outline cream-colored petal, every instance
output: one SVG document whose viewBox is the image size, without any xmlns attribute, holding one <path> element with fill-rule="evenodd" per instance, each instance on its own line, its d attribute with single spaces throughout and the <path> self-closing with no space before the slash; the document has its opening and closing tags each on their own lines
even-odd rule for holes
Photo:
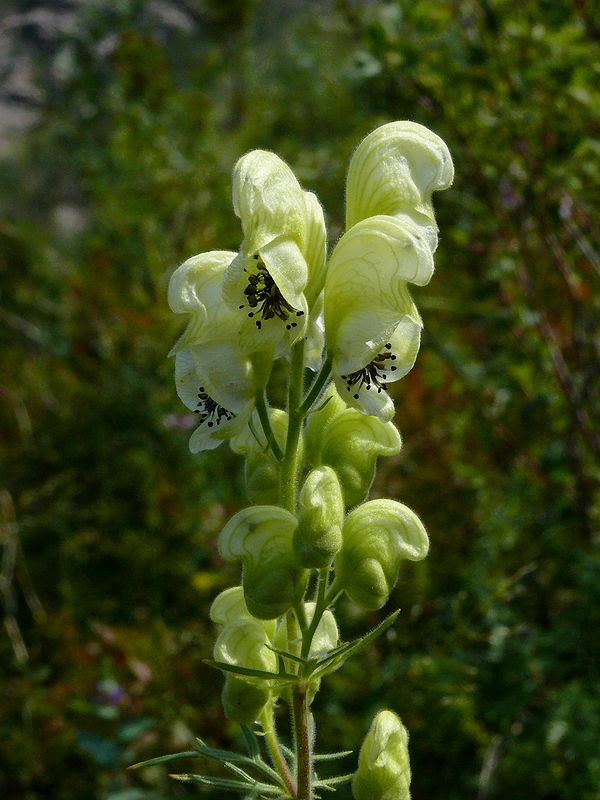
<svg viewBox="0 0 600 800">
<path fill-rule="evenodd" d="M 393 215 L 406 210 L 415 210 L 434 220 L 431 196 L 433 192 L 448 188 L 453 181 L 454 171 L 451 156 L 444 141 L 423 125 L 409 121 L 397 121 L 380 126 L 362 141 L 353 155 L 349 166 L 346 191 L 347 215 L 347 228 L 368 217 L 379 214 Z"/>
<path fill-rule="evenodd" d="M 307 229 L 306 234 L 306 241 L 302 248 L 304 256 L 308 266 L 308 281 L 305 292 L 309 306 L 312 306 L 322 290 L 325 278 L 327 248 L 326 231 L 323 210 L 315 194 L 311 192 L 304 192 L 304 197 L 306 208 Z"/>
<path fill-rule="evenodd" d="M 308 280 L 308 269 L 306 261 L 297 243 L 291 238 L 280 237 L 273 240 L 259 250 L 259 254 L 283 297 L 294 309 L 299 310 L 303 307 L 302 296 Z"/>
<path fill-rule="evenodd" d="M 171 351 L 174 353 L 191 343 L 198 341 L 204 337 L 208 330 L 213 338 L 216 330 L 215 323 L 226 325 L 228 321 L 223 313 L 223 305 L 221 293 L 221 285 L 226 269 L 237 254 L 230 251 L 213 251 L 197 255 L 187 260 L 175 270 L 169 282 L 168 299 L 171 310 L 178 314 L 188 314 L 190 318 L 187 328 Z"/>
<path fill-rule="evenodd" d="M 280 158 L 272 152 L 261 150 L 253 150 L 240 158 L 234 168 L 232 194 L 234 210 L 241 221 L 248 253 L 256 252 L 274 239 L 283 236 L 294 238 L 299 245 L 306 240 L 306 218 L 305 203 L 302 190 L 290 167 Z"/>
</svg>

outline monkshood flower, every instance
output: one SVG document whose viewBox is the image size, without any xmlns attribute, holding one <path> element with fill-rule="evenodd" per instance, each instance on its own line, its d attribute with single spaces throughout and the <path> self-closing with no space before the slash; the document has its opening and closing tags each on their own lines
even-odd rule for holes
<svg viewBox="0 0 600 800">
<path fill-rule="evenodd" d="M 424 126 L 410 121 L 397 121 L 380 126 L 363 140 L 354 153 L 349 166 L 346 187 L 346 225 L 348 229 L 363 219 L 380 214 L 394 216 L 401 220 L 410 220 L 419 227 L 434 251 L 437 244 L 437 230 L 431 197 L 433 192 L 446 189 L 453 183 L 454 169 L 450 153 L 445 143 L 441 138 Z"/>
<path fill-rule="evenodd" d="M 394 413 L 394 405 L 387 392 L 388 384 L 405 376 L 412 368 L 419 350 L 422 321 L 408 291 L 407 284 L 425 285 L 433 274 L 433 254 L 424 236 L 413 224 L 389 216 L 377 215 L 357 223 L 339 241 L 330 259 L 325 288 L 325 326 L 327 346 L 332 363 L 333 378 L 338 392 L 347 403 L 367 414 L 390 420 Z"/>
<path fill-rule="evenodd" d="M 359 765 L 352 782 L 352 790 L 355 800 L 410 800 L 410 791 L 411 773 L 408 750 L 408 734 L 399 717 L 391 711 L 385 709 L 376 715 L 364 740 L 359 753 Z"/>
<path fill-rule="evenodd" d="M 229 308 L 238 315 L 238 332 L 244 352 L 263 350 L 283 342 L 287 349 L 305 335 L 309 310 L 323 287 L 326 249 L 325 228 L 322 209 L 315 195 L 303 190 L 288 165 L 270 151 L 254 150 L 242 157 L 233 170 L 233 207 L 241 222 L 244 236 L 239 253 L 233 258 L 226 271 L 223 284 L 223 297 Z"/>
<path fill-rule="evenodd" d="M 188 325 L 171 352 L 176 355 L 175 376 L 177 393 L 184 404 L 198 416 L 199 424 L 190 439 L 190 449 L 193 453 L 218 447 L 221 442 L 238 434 L 246 425 L 253 409 L 257 388 L 251 360 L 242 352 L 237 335 L 238 318 L 222 303 L 221 288 L 224 273 L 235 254 L 229 251 L 212 251 L 188 259 L 172 275 L 169 286 L 169 305 L 174 312 L 189 315 Z"/>
</svg>

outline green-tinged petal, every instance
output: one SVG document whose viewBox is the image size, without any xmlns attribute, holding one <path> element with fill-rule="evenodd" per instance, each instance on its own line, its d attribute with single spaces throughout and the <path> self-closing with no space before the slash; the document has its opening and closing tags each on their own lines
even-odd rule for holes
<svg viewBox="0 0 600 800">
<path fill-rule="evenodd" d="M 408 734 L 399 717 L 388 709 L 378 713 L 374 719 L 360 749 L 358 768 L 352 780 L 352 790 L 355 800 L 410 800 L 410 791 L 411 773 L 408 750 Z"/>
<path fill-rule="evenodd" d="M 237 341 L 219 340 L 188 348 L 199 380 L 206 388 L 207 393 L 220 405 L 235 413 L 239 413 L 256 394 L 252 367 L 249 359 L 240 352 Z"/>
<path fill-rule="evenodd" d="M 190 438 L 190 451 L 195 453 L 216 448 L 225 439 L 231 438 L 236 435 L 246 426 L 254 404 L 254 399 L 252 395 L 246 397 L 240 392 L 245 391 L 243 382 L 237 385 L 240 393 L 236 395 L 232 388 L 235 380 L 235 373 L 230 374 L 224 386 L 207 379 L 207 374 L 200 371 L 192 348 L 186 348 L 176 354 L 175 367 L 175 377 L 177 393 L 184 404 L 198 416 L 199 425 Z M 219 343 L 219 348 L 223 347 L 227 350 L 228 344 Z"/>
<path fill-rule="evenodd" d="M 311 306 L 322 290 L 325 278 L 327 242 L 326 241 L 326 231 L 323 210 L 315 194 L 311 192 L 304 192 L 307 225 L 306 234 L 306 240 L 303 250 L 304 256 L 308 266 L 308 281 L 305 292 L 309 306 Z"/>
<path fill-rule="evenodd" d="M 258 252 L 249 255 L 243 250 L 231 263 L 225 272 L 223 283 L 223 299 L 237 319 L 237 334 L 240 348 L 247 353 L 271 349 L 284 339 L 288 342 L 288 347 L 304 335 L 307 323 L 308 309 L 303 291 L 307 277 L 307 267 L 299 248 L 292 239 L 282 237 Z"/>
<path fill-rule="evenodd" d="M 357 148 L 351 160 L 348 171 L 346 197 L 347 209 L 347 229 L 366 218 L 379 214 L 393 215 L 400 212 L 413 210 L 433 220 L 431 197 L 433 192 L 448 188 L 453 181 L 454 171 L 451 157 L 448 148 L 442 139 L 424 126 L 410 121 L 398 121 L 381 126 L 366 137 Z"/>
<path fill-rule="evenodd" d="M 228 523 L 219 535 L 219 547 L 222 557 L 228 561 L 240 559 L 243 564 L 243 584 L 246 603 L 252 616 L 262 619 L 273 619 L 282 615 L 298 601 L 304 590 L 306 574 L 297 561 L 292 545 L 293 534 L 297 523 L 296 518 L 289 512 L 276 506 L 257 506 L 240 511 Z"/>
<path fill-rule="evenodd" d="M 236 164 L 233 173 L 232 199 L 235 213 L 240 218 L 244 232 L 246 253 L 254 253 L 278 237 L 292 237 L 300 245 L 304 242 L 306 233 L 306 212 L 303 191 L 289 166 L 274 153 L 261 150 L 254 150 L 241 157 Z"/>
<path fill-rule="evenodd" d="M 308 269 L 306 261 L 297 243 L 289 237 L 278 237 L 262 247 L 258 250 L 259 254 L 282 295 L 289 305 L 304 315 L 306 302 L 303 295 L 308 279 Z"/>
<path fill-rule="evenodd" d="M 324 297 L 322 291 L 314 302 L 310 310 L 306 332 L 305 347 L 305 365 L 314 372 L 318 372 L 322 365 L 323 360 L 325 343 L 323 306 Z"/>
<path fill-rule="evenodd" d="M 377 417 L 385 422 L 389 422 L 394 418 L 395 410 L 394 404 L 386 390 L 381 388 L 375 388 L 370 385 L 368 389 L 366 384 L 350 387 L 349 388 L 344 377 L 335 374 L 334 378 L 336 389 L 341 395 L 345 396 L 349 405 L 356 409 L 360 409 L 363 412 L 368 415 Z"/>
<path fill-rule="evenodd" d="M 301 564 L 308 568 L 322 568 L 328 566 L 342 546 L 342 533 L 341 528 L 344 518 L 344 502 L 341 485 L 335 472 L 330 466 L 320 466 L 310 472 L 302 487 L 299 498 L 298 525 L 294 533 L 293 541 L 294 549 Z"/>
<path fill-rule="evenodd" d="M 419 320 L 407 315 L 400 322 L 392 333 L 383 337 L 388 340 L 377 347 L 375 356 L 368 347 L 366 354 L 357 359 L 350 359 L 352 349 L 350 345 L 343 358 L 333 364 L 335 386 L 349 405 L 368 414 L 377 416 L 386 421 L 392 420 L 394 413 L 394 406 L 387 393 L 388 384 L 402 378 L 412 369 L 419 351 L 422 325 Z M 345 328 L 345 333 L 349 335 L 354 333 L 349 323 Z M 356 352 L 362 342 L 352 342 Z"/>
<path fill-rule="evenodd" d="M 305 435 L 306 457 L 309 464 L 316 465 L 321 463 L 321 453 L 325 439 L 325 433 L 331 421 L 347 410 L 346 404 L 338 394 L 333 384 L 329 384 L 317 409 L 309 414 Z"/>
<path fill-rule="evenodd" d="M 425 528 L 414 512 L 404 505 L 392 500 L 374 500 L 365 503 L 352 511 L 347 517 L 343 529 L 343 546 L 336 560 L 337 577 L 352 600 L 362 607 L 368 609 L 379 609 L 385 604 L 396 581 L 401 560 L 420 561 L 427 555 L 429 543 Z"/>
<path fill-rule="evenodd" d="M 191 315 L 188 326 L 171 352 L 176 352 L 186 346 L 208 336 L 212 338 L 229 333 L 231 321 L 230 315 L 224 314 L 221 293 L 221 284 L 226 268 L 237 255 L 232 251 L 212 251 L 197 255 L 187 260 L 175 270 L 169 282 L 168 297 L 170 308 L 174 313 Z"/>
<path fill-rule="evenodd" d="M 246 617 L 227 623 L 219 635 L 214 646 L 214 660 L 237 666 L 270 672 L 277 672 L 277 658 L 273 651 L 269 648 L 270 642 L 264 627 L 261 622 L 250 617 Z"/>
<path fill-rule="evenodd" d="M 242 586 L 235 586 L 222 591 L 214 600 L 210 608 L 210 619 L 217 624 L 223 626 L 242 619 L 253 619 L 247 607 L 245 600 Z M 269 640 L 273 639 L 276 629 L 276 620 L 262 620 L 260 624 L 263 626 Z"/>
</svg>

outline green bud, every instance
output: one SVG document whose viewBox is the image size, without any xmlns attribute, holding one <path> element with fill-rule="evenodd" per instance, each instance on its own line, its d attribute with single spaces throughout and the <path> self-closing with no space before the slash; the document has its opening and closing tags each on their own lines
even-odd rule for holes
<svg viewBox="0 0 600 800">
<path fill-rule="evenodd" d="M 383 499 L 370 501 L 358 507 L 347 516 L 343 529 L 343 546 L 336 560 L 337 577 L 349 597 L 361 607 L 371 610 L 380 609 L 385 603 L 396 582 L 401 560 L 420 561 L 427 555 L 429 543 L 425 528 L 414 512 L 404 505 L 392 500 Z"/>
<path fill-rule="evenodd" d="M 401 437 L 393 422 L 385 422 L 377 417 L 365 415 L 359 411 L 347 407 L 334 389 L 330 388 L 326 396 L 326 404 L 310 418 L 307 434 L 307 442 L 308 452 L 312 463 L 328 465 L 334 469 L 341 485 L 346 506 L 351 507 L 363 501 L 367 496 L 374 477 L 377 456 L 390 456 L 398 454 L 401 448 Z"/>
<path fill-rule="evenodd" d="M 352 780 L 352 790 L 355 800 L 410 800 L 410 790 L 411 774 L 408 750 L 408 734 L 399 717 L 393 711 L 385 710 L 376 715 L 360 749 L 358 768 Z"/>
<path fill-rule="evenodd" d="M 255 506 L 237 513 L 220 533 L 218 542 L 222 557 L 228 561 L 241 560 L 243 564 L 242 582 L 246 604 L 251 615 L 260 619 L 273 619 L 282 615 L 302 597 L 306 581 L 306 573 L 299 564 L 293 549 L 292 542 L 297 520 L 291 513 L 277 506 Z"/>
<path fill-rule="evenodd" d="M 300 493 L 299 504 L 298 525 L 293 536 L 293 546 L 301 564 L 308 568 L 323 568 L 328 566 L 342 546 L 342 535 L 341 528 L 344 518 L 344 502 L 341 488 L 335 471 L 326 465 L 315 469 L 308 475 Z"/>
<path fill-rule="evenodd" d="M 264 505 L 276 503 L 279 496 L 278 489 L 280 470 L 280 465 L 269 450 L 259 417 L 256 411 L 252 415 L 250 424 L 231 441 L 231 447 L 234 452 L 245 456 L 245 477 L 248 497 L 253 502 Z M 272 430 L 279 447 L 284 451 L 287 432 L 288 416 L 283 410 L 270 408 L 268 411 Z"/>
<path fill-rule="evenodd" d="M 214 646 L 214 656 L 215 660 L 237 666 L 271 672 L 276 672 L 276 655 L 269 648 L 270 641 L 262 623 L 249 617 L 226 623 Z M 242 724 L 250 724 L 255 721 L 271 697 L 269 682 L 250 677 L 246 679 L 227 672 L 222 698 L 225 713 L 228 718 Z M 222 612 L 226 615 L 236 606 L 234 593 L 230 593 L 228 597 L 222 599 L 217 604 L 215 616 L 223 620 Z"/>
<path fill-rule="evenodd" d="M 235 586 L 222 591 L 214 600 L 209 610 L 210 618 L 217 625 L 224 626 L 237 620 L 242 619 L 254 619 L 248 610 L 244 597 L 242 586 Z M 275 634 L 276 628 L 276 620 L 261 620 L 261 623 L 269 639 L 272 640 Z"/>
<path fill-rule="evenodd" d="M 214 647 L 214 656 L 215 660 L 238 666 L 270 672 L 276 670 L 276 656 L 269 647 L 270 643 L 269 639 L 262 623 L 249 617 L 240 619 L 226 624 L 217 638 Z"/>
<path fill-rule="evenodd" d="M 252 725 L 258 718 L 271 697 L 271 692 L 262 685 L 254 685 L 230 673 L 225 676 L 225 682 L 222 694 L 222 702 L 225 715 L 230 720 L 241 724 Z"/>
</svg>

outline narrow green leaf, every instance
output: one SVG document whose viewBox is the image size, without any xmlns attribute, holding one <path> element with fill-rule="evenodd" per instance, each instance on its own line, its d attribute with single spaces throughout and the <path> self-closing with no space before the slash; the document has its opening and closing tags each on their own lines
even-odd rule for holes
<svg viewBox="0 0 600 800">
<path fill-rule="evenodd" d="M 287 658 L 303 665 L 310 663 L 307 660 L 288 651 L 278 649 L 272 646 L 267 643 L 265 646 L 281 657 Z"/>
<path fill-rule="evenodd" d="M 243 754 L 230 751 L 215 749 L 208 747 L 198 736 L 196 739 L 199 753 L 204 756 L 220 762 L 226 766 L 235 762 L 242 764 L 248 768 L 257 770 L 270 779 L 280 782 L 277 772 L 261 759 L 259 750 L 257 750 L 258 755 L 252 758 Z"/>
<path fill-rule="evenodd" d="M 246 725 L 241 725 L 241 729 L 245 744 L 250 757 L 254 760 L 260 759 L 261 755 L 260 751 L 260 747 L 256 736 L 250 727 Z"/>
<path fill-rule="evenodd" d="M 325 788 L 329 789 L 337 785 L 340 785 L 348 782 L 352 780 L 354 773 L 349 773 L 344 775 L 331 778 L 322 779 L 315 782 L 315 787 L 321 788 Z"/>
<path fill-rule="evenodd" d="M 198 758 L 200 754 L 196 751 L 183 751 L 178 753 L 164 755 L 136 763 L 128 767 L 128 769 L 136 769 L 149 766 L 153 766 L 158 764 L 185 758 Z"/>
<path fill-rule="evenodd" d="M 297 682 L 298 678 L 293 674 L 285 672 L 276 673 L 243 667 L 209 659 L 204 659 L 204 663 L 216 669 L 223 671 L 250 677 L 255 677 L 267 680 L 274 681 L 274 685 L 280 686 L 292 682 Z"/>
<path fill-rule="evenodd" d="M 333 753 L 314 754 L 312 759 L 316 762 L 331 761 L 342 758 L 352 755 L 353 751 L 341 751 Z"/>
<path fill-rule="evenodd" d="M 206 776 L 195 774 L 169 774 L 171 778 L 184 783 L 193 783 L 225 789 L 240 791 L 247 791 L 254 788 L 254 784 L 238 781 L 231 779 Z"/>
<path fill-rule="evenodd" d="M 400 609 L 393 612 L 367 634 L 349 643 L 343 645 L 330 652 L 329 654 L 318 662 L 315 668 L 310 674 L 314 677 L 319 677 L 325 674 L 345 661 L 387 630 L 396 620 L 400 613 Z"/>
</svg>

